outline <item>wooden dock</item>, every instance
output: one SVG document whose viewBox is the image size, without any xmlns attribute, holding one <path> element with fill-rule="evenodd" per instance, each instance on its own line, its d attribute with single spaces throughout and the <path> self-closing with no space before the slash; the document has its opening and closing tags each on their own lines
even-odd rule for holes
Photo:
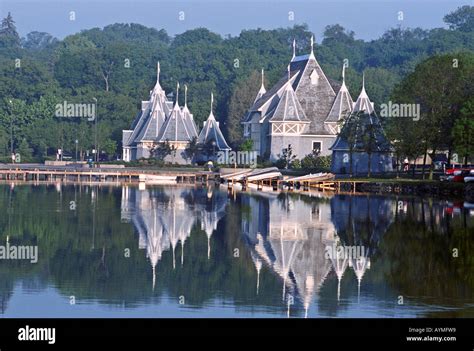
<svg viewBox="0 0 474 351">
<path fill-rule="evenodd" d="M 59 181 L 64 182 L 106 182 L 129 183 L 138 183 L 141 175 L 159 175 L 176 177 L 176 183 L 196 183 L 219 182 L 219 173 L 206 171 L 178 171 L 180 170 L 166 171 L 142 170 L 122 168 L 112 169 L 88 168 L 65 168 L 61 169 L 43 166 L 39 167 L 6 167 L 0 167 L 0 181 L 18 180 L 28 182 L 28 181 L 41 182 L 55 182 Z"/>
</svg>

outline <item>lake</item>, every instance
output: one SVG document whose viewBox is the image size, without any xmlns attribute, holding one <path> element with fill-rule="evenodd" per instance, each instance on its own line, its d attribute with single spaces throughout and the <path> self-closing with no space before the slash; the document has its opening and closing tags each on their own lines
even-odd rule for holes
<svg viewBox="0 0 474 351">
<path fill-rule="evenodd" d="M 0 259 L 0 313 L 2 317 L 275 317 L 279 318 L 364 317 L 474 317 L 474 204 L 425 198 L 372 195 L 346 195 L 250 192 L 228 193 L 226 188 L 185 186 L 154 186 L 143 189 L 133 186 L 91 185 L 16 185 L 3 183 L 0 187 L 0 249 L 11 254 Z M 37 249 L 36 263 L 25 250 L 21 259 L 19 253 L 25 247 Z"/>
</svg>

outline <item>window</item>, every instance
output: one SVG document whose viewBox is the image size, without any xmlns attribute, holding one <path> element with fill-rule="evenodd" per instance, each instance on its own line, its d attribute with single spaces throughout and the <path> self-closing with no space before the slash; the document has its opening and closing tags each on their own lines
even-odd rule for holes
<svg viewBox="0 0 474 351">
<path fill-rule="evenodd" d="M 312 151 L 316 153 L 320 153 L 322 148 L 322 143 L 318 141 L 313 141 L 312 146 Z"/>
<path fill-rule="evenodd" d="M 246 136 L 250 134 L 251 129 L 251 125 L 249 124 L 245 124 L 244 127 L 244 135 L 246 135 Z"/>
<path fill-rule="evenodd" d="M 314 85 L 316 85 L 318 82 L 319 76 L 316 71 L 315 68 L 310 75 L 311 84 Z"/>
</svg>

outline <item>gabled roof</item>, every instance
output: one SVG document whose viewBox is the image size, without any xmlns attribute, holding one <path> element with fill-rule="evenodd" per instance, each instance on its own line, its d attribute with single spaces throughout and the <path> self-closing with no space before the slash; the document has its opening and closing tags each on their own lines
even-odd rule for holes
<svg viewBox="0 0 474 351">
<path fill-rule="evenodd" d="M 310 122 L 307 118 L 302 107 L 299 102 L 295 92 L 290 81 L 289 80 L 286 86 L 273 115 L 268 122 L 303 122 L 308 123 Z"/>
<path fill-rule="evenodd" d="M 212 110 L 213 100 L 213 96 L 211 93 L 211 109 L 210 114 L 208 118 L 204 123 L 203 129 L 201 131 L 198 137 L 198 143 L 206 145 L 214 141 L 216 143 L 216 147 L 220 150 L 229 150 L 231 149 L 227 143 L 219 127 L 219 125 L 214 116 Z"/>
<path fill-rule="evenodd" d="M 289 65 L 289 73 L 283 77 L 268 91 L 255 101 L 244 118 L 242 123 L 247 123 L 255 121 L 255 111 L 261 113 L 259 122 L 263 123 L 270 120 L 277 114 L 276 110 L 284 91 L 289 78 L 291 79 L 293 89 L 310 124 L 304 134 L 315 134 L 334 135 L 335 133 L 324 123 L 326 120 L 336 97 L 336 91 L 340 90 L 339 84 L 327 78 L 321 67 L 315 57 L 313 50 L 308 55 L 296 56 L 294 43 L 293 57 Z"/>
</svg>

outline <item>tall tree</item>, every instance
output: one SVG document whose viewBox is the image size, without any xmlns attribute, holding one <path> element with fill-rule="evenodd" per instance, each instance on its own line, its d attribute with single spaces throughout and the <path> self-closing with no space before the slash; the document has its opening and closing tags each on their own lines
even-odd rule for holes
<svg viewBox="0 0 474 351">
<path fill-rule="evenodd" d="M 253 71 L 248 78 L 240 81 L 236 84 L 229 104 L 229 109 L 226 127 L 228 141 L 234 146 L 241 143 L 243 136 L 243 129 L 241 123 L 242 119 L 247 111 L 253 103 L 257 95 L 258 90 L 261 84 L 261 75 L 257 71 Z"/>
<path fill-rule="evenodd" d="M 19 46 L 20 44 L 20 38 L 18 33 L 16 29 L 15 22 L 10 12 L 8 12 L 7 17 L 4 18 L 1 23 L 0 32 L 0 38 L 3 43 L 4 41 L 4 45 L 7 44 L 14 46 Z"/>
</svg>

